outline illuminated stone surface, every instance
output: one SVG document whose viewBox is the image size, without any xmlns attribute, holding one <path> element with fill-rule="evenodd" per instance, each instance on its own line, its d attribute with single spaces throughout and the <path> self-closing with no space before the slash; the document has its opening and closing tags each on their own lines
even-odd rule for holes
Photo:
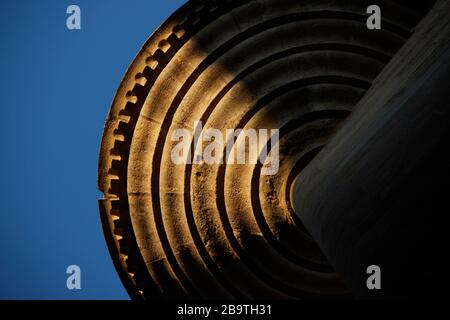
<svg viewBox="0 0 450 320">
<path fill-rule="evenodd" d="M 123 283 L 133 298 L 270 298 L 281 299 L 350 297 L 349 291 L 334 272 L 291 208 L 289 190 L 294 178 L 330 139 L 388 62 L 409 37 L 412 29 L 429 8 L 424 4 L 417 6 L 399 1 L 377 1 L 383 4 L 383 29 L 371 31 L 366 28 L 366 1 L 284 0 L 223 1 L 190 1 L 170 17 L 147 41 L 128 70 L 117 92 L 105 125 L 99 160 L 99 187 L 105 196 L 99 201 L 104 230 L 111 255 Z M 187 127 L 200 119 L 206 128 L 280 128 L 280 170 L 275 176 L 261 176 L 259 165 L 174 165 L 169 156 L 174 143 L 169 140 L 174 129 Z"/>
</svg>

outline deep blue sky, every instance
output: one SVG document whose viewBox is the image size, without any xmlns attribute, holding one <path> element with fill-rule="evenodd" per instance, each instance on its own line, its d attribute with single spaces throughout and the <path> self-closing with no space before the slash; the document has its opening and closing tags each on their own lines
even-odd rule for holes
<svg viewBox="0 0 450 320">
<path fill-rule="evenodd" d="M 146 39 L 185 0 L 71 0 L 12 1 L 0 1 L 0 19 L 1 67 L 0 78 L 2 123 L 0 127 L 1 138 L 0 177 L 0 228 L 0 299 L 128 299 L 111 262 L 103 236 L 96 201 L 101 196 L 96 187 L 98 150 L 104 122 L 115 92 L 126 69 Z M 82 272 L 82 291 L 69 291 L 66 287 L 66 267 L 72 264 L 80 265 Z M 69 31 L 66 27 L 66 7 L 71 4 L 80 5 L 82 15 L 82 31 Z"/>
</svg>

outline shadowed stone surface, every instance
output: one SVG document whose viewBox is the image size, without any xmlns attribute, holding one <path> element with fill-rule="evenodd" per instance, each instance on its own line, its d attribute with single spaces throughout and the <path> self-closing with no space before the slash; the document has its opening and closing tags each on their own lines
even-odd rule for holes
<svg viewBox="0 0 450 320">
<path fill-rule="evenodd" d="M 430 7 L 431 1 L 415 5 L 402 1 L 378 1 L 383 9 L 383 30 L 369 31 L 366 27 L 368 1 L 282 0 L 223 1 L 190 1 L 170 17 L 146 42 L 127 72 L 117 92 L 105 125 L 99 160 L 99 187 L 104 196 L 99 202 L 105 235 L 112 258 L 126 288 L 133 298 L 231 299 L 236 298 L 265 299 L 348 298 L 350 293 L 292 210 L 290 202 L 290 187 L 293 180 L 330 140 L 385 66 L 410 36 L 413 29 Z M 204 128 L 231 129 L 235 128 L 280 129 L 280 170 L 275 176 L 261 176 L 259 165 L 173 165 L 170 155 L 173 145 L 170 138 L 174 130 L 191 126 L 197 120 L 203 121 Z"/>
</svg>

